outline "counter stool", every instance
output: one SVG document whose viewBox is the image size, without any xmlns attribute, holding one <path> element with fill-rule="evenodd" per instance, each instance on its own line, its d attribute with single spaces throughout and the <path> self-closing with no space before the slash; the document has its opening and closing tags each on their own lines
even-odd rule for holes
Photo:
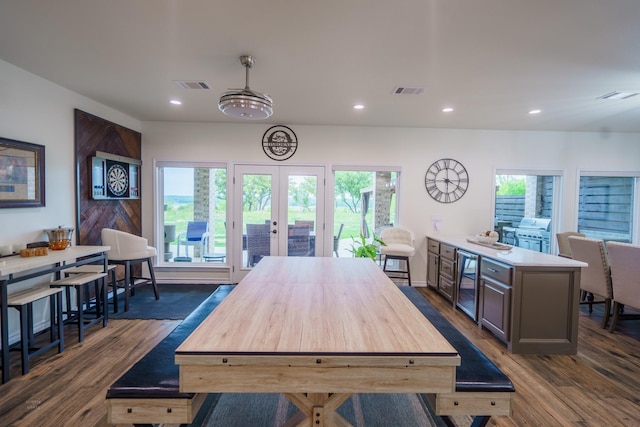
<svg viewBox="0 0 640 427">
<path fill-rule="evenodd" d="M 139 285 L 151 284 L 153 288 L 156 300 L 159 299 L 159 292 L 154 272 L 152 259 L 156 256 L 157 252 L 155 248 L 148 245 L 147 239 L 139 236 L 113 229 L 105 228 L 101 230 L 101 236 L 102 244 L 106 246 L 110 246 L 110 250 L 106 252 L 110 263 L 124 266 L 124 279 L 123 283 L 125 290 L 124 294 L 125 298 L 124 309 L 125 313 L 129 308 L 129 299 L 131 295 L 134 295 L 135 287 Z M 134 273 L 134 266 L 137 264 L 144 264 L 145 262 L 148 266 L 149 272 L 149 277 L 137 277 Z"/>
<path fill-rule="evenodd" d="M 113 264 L 109 264 L 107 267 L 107 273 L 109 276 L 108 286 L 111 287 L 113 297 L 112 302 L 108 303 L 114 305 L 114 313 L 118 313 L 118 282 L 116 278 L 116 270 L 117 266 Z M 104 272 L 104 266 L 101 264 L 86 264 L 61 271 L 66 275 L 72 274 L 93 273 L 100 273 Z"/>
<path fill-rule="evenodd" d="M 398 226 L 383 229 L 380 234 L 380 238 L 385 244 L 380 246 L 380 251 L 384 258 L 383 270 L 390 278 L 405 279 L 408 281 L 408 285 L 411 286 L 411 279 L 409 258 L 415 254 L 414 239 L 413 232 L 406 228 Z M 393 269 L 387 266 L 389 260 L 398 260 L 398 269 Z M 403 271 L 401 267 L 401 261 L 404 261 L 406 267 Z"/>
<path fill-rule="evenodd" d="M 63 352 L 64 348 L 63 335 L 62 306 L 61 289 L 50 288 L 41 286 L 14 293 L 8 296 L 7 301 L 7 306 L 12 307 L 19 311 L 20 317 L 20 343 L 22 374 L 24 375 L 29 372 L 29 360 L 57 345 L 59 353 Z M 35 348 L 33 328 L 33 302 L 49 297 L 50 313 L 50 342 L 46 345 L 39 348 Z"/>
<path fill-rule="evenodd" d="M 80 274 L 73 274 L 70 276 L 51 283 L 50 286 L 56 288 L 67 288 L 67 292 L 70 287 L 74 287 L 76 292 L 76 310 L 71 309 L 71 301 L 69 296 L 64 312 L 67 315 L 66 322 L 78 323 L 78 341 L 82 342 L 84 338 L 84 330 L 102 320 L 103 328 L 107 326 L 108 317 L 107 308 L 107 287 L 104 282 L 104 278 L 108 275 L 105 273 L 82 273 Z M 95 298 L 93 304 L 88 297 L 88 285 L 92 283 L 95 285 Z M 85 314 L 95 314 L 95 317 L 90 319 L 85 318 Z"/>
</svg>

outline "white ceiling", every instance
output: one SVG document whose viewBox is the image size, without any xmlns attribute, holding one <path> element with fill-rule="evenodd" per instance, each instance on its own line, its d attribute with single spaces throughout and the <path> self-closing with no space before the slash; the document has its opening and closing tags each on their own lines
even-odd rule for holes
<svg viewBox="0 0 640 427">
<path fill-rule="evenodd" d="M 601 100 L 597 97 L 613 91 L 640 92 L 640 0 L 319 0 L 0 0 L 0 59 L 144 121 L 238 122 L 223 115 L 217 108 L 217 99 L 229 88 L 244 87 L 245 72 L 238 58 L 242 53 L 256 56 L 249 83 L 253 90 L 269 94 L 274 100 L 275 114 L 265 122 L 275 124 L 348 125 L 487 129 L 640 132 L 640 95 L 624 100 Z M 186 90 L 178 87 L 173 80 L 207 81 L 212 90 Z M 395 86 L 424 86 L 422 95 L 393 95 Z M 180 108 L 169 104 L 171 97 L 183 100 Z M 366 109 L 356 112 L 351 106 L 362 102 Z M 456 109 L 447 115 L 440 110 L 447 105 Z M 527 114 L 534 107 L 543 110 L 539 115 Z"/>
</svg>

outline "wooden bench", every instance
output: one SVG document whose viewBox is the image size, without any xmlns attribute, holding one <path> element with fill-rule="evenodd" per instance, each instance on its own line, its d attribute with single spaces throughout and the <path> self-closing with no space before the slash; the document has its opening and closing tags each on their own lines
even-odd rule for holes
<svg viewBox="0 0 640 427">
<path fill-rule="evenodd" d="M 115 382 L 107 391 L 108 422 L 114 424 L 158 424 L 162 423 L 191 424 L 208 394 L 184 393 L 179 392 L 179 368 L 174 361 L 176 349 L 234 288 L 233 285 L 221 285 L 163 340 Z"/>
<path fill-rule="evenodd" d="M 112 288 L 112 302 L 108 304 L 114 305 L 114 313 L 118 313 L 118 287 L 117 272 L 116 270 L 117 266 L 113 264 L 108 264 L 107 269 L 107 273 L 110 278 L 107 282 L 107 285 Z M 86 264 L 63 270 L 63 274 L 66 276 L 74 274 L 95 273 L 100 273 L 104 271 L 104 264 Z"/>
<path fill-rule="evenodd" d="M 456 369 L 456 389 L 454 393 L 447 393 L 435 395 L 426 395 L 427 400 L 437 416 L 441 416 L 448 425 L 455 425 L 449 416 L 469 415 L 474 417 L 472 426 L 477 427 L 486 425 L 489 420 L 490 416 L 511 416 L 511 398 L 515 389 L 510 379 L 489 359 L 425 299 L 415 288 L 405 287 L 399 288 L 418 309 L 438 330 L 458 352 L 461 358 L 461 364 Z"/>
<path fill-rule="evenodd" d="M 78 342 L 82 342 L 84 338 L 84 331 L 88 328 L 101 322 L 105 328 L 108 322 L 107 289 L 104 280 L 108 273 L 80 273 L 69 276 L 50 283 L 51 288 L 61 288 L 65 289 L 66 301 L 66 305 L 64 313 L 67 317 L 65 322 L 77 323 L 78 327 Z M 76 306 L 75 310 L 72 308 L 69 288 L 74 288 L 76 293 Z M 88 287 L 92 282 L 95 287 L 95 298 L 92 304 Z M 91 319 L 86 316 L 90 314 L 94 314 Z"/>
<path fill-rule="evenodd" d="M 62 353 L 64 348 L 61 289 L 54 289 L 42 286 L 26 289 L 9 295 L 7 299 L 7 306 L 14 308 L 19 311 L 20 321 L 20 345 L 22 372 L 23 376 L 29 372 L 29 362 L 32 358 L 41 354 L 53 347 L 58 346 L 58 352 Z M 33 315 L 33 303 L 49 297 L 50 319 L 50 342 L 39 348 L 34 348 Z"/>
<path fill-rule="evenodd" d="M 234 287 L 230 285 L 221 286 L 190 315 L 168 336 L 111 386 L 107 393 L 108 407 L 108 421 L 114 424 L 191 423 L 206 398 L 206 394 L 179 393 L 179 368 L 174 362 L 174 351 L 182 342 L 221 301 Z M 485 426 L 491 416 L 511 415 L 511 397 L 515 389 L 508 377 L 476 347 L 469 341 L 413 288 L 400 287 L 403 292 L 456 349 L 461 357 L 461 365 L 456 368 L 456 391 L 452 393 L 426 396 L 436 415 L 441 416 L 447 424 L 454 425 L 448 416 L 469 415 L 474 417 L 473 426 Z"/>
</svg>

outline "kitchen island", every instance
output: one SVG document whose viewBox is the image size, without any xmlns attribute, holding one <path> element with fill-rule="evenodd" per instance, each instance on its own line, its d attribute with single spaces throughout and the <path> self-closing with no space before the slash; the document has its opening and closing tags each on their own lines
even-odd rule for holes
<svg viewBox="0 0 640 427">
<path fill-rule="evenodd" d="M 466 237 L 444 236 L 427 236 L 428 259 L 427 266 L 427 284 L 452 302 L 453 307 L 459 307 L 483 328 L 490 331 L 507 345 L 508 350 L 515 354 L 577 354 L 577 349 L 581 268 L 588 265 L 579 261 L 516 247 L 491 247 L 471 242 Z"/>
</svg>

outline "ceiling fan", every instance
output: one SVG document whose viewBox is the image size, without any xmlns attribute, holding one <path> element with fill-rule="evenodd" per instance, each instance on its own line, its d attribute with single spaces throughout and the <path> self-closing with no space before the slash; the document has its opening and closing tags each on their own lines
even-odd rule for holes
<svg viewBox="0 0 640 427">
<path fill-rule="evenodd" d="M 217 107 L 226 115 L 238 118 L 256 120 L 266 119 L 273 114 L 273 101 L 269 96 L 252 90 L 249 86 L 249 70 L 255 62 L 255 58 L 248 55 L 241 55 L 240 60 L 246 71 L 246 84 L 244 89 L 230 89 L 222 94 Z"/>
</svg>

